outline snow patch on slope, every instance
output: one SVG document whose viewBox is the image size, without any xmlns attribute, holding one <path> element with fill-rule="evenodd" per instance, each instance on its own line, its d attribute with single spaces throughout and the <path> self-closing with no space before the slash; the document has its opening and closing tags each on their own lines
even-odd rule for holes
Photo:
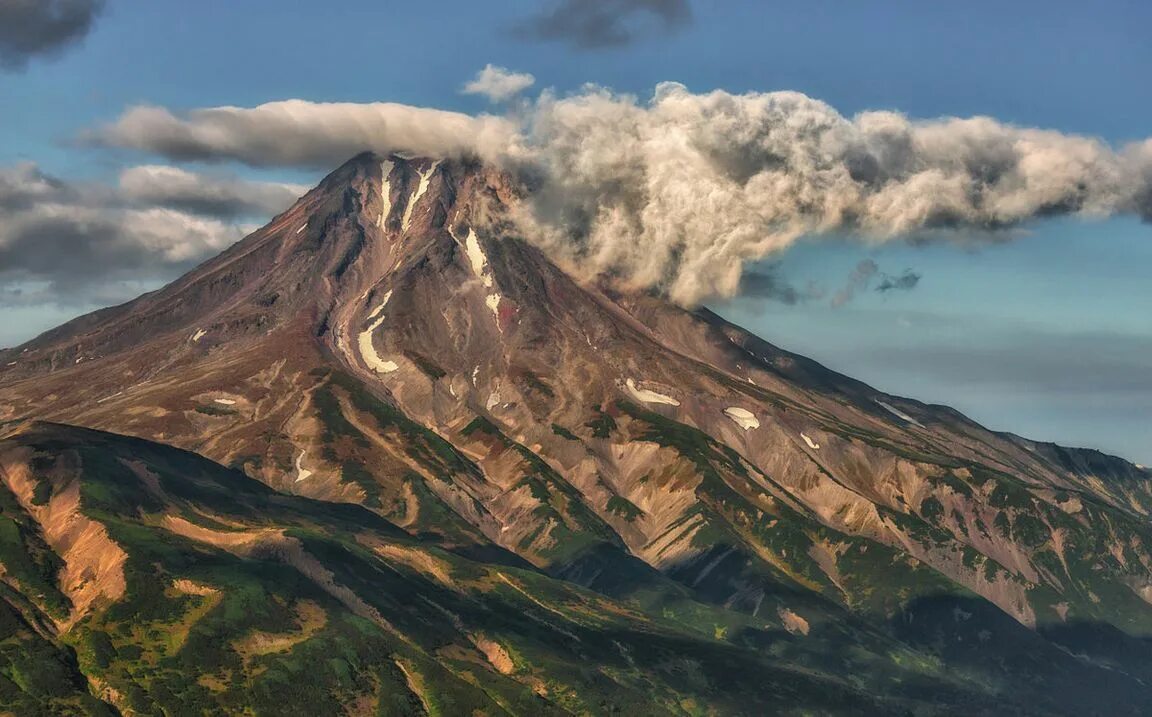
<svg viewBox="0 0 1152 717">
<path fill-rule="evenodd" d="M 475 275 L 480 278 L 484 287 L 490 289 L 494 286 L 494 280 L 484 250 L 474 229 L 469 228 L 465 243 L 465 249 L 472 269 Z M 486 305 L 492 312 L 497 321 L 498 328 L 502 329 L 499 322 L 499 308 L 503 297 L 498 293 L 487 294 L 485 301 Z"/>
<path fill-rule="evenodd" d="M 758 428 L 760 425 L 759 421 L 754 414 L 744 408 L 736 407 L 729 407 L 723 410 L 727 416 L 745 430 Z"/>
<path fill-rule="evenodd" d="M 432 163 L 427 171 L 419 173 L 420 179 L 419 183 L 408 203 L 405 210 L 402 222 L 402 226 L 405 231 L 410 227 L 413 212 L 418 202 L 428 189 L 431 177 L 439 165 L 441 161 L 436 161 Z"/>
<path fill-rule="evenodd" d="M 206 330 L 198 329 L 194 334 L 191 339 L 193 343 L 199 342 L 201 338 L 207 334 Z"/>
<path fill-rule="evenodd" d="M 680 402 L 676 399 L 647 389 L 638 388 L 635 382 L 632 378 L 628 378 L 625 385 L 630 394 L 635 398 L 640 401 L 648 403 L 655 403 L 675 406 L 679 406 Z"/>
<path fill-rule="evenodd" d="M 392 160 L 387 160 L 381 163 L 382 178 L 381 185 L 381 192 L 382 208 L 378 223 L 380 229 L 385 229 L 387 219 L 388 219 L 392 209 L 391 196 L 390 198 L 391 189 L 389 177 L 392 171 L 394 164 Z"/>
<path fill-rule="evenodd" d="M 485 303 L 497 319 L 499 318 L 499 307 L 502 297 L 498 294 L 491 294 L 486 297 Z"/>
<path fill-rule="evenodd" d="M 816 450 L 820 449 L 820 444 L 817 443 L 805 433 L 801 432 L 800 434 L 801 438 L 805 441 L 809 448 Z"/>
<path fill-rule="evenodd" d="M 383 311 L 387 305 L 392 295 L 392 290 L 388 290 L 385 294 L 380 303 L 371 313 L 368 318 L 370 322 L 380 317 Z"/>
<path fill-rule="evenodd" d="M 300 482 L 310 477 L 314 473 L 304 468 L 302 463 L 307 454 L 307 450 L 303 450 L 296 460 L 295 465 L 297 472 L 297 476 L 294 482 Z"/>
<path fill-rule="evenodd" d="M 924 428 L 923 424 L 918 421 L 904 412 L 885 402 L 877 400 L 878 404 L 894 415 L 909 423 L 919 427 Z"/>
<path fill-rule="evenodd" d="M 466 240 L 465 247 L 470 263 L 475 274 L 480 277 L 485 287 L 490 289 L 493 285 L 493 279 L 489 270 L 486 256 L 474 230 L 470 228 Z"/>
<path fill-rule="evenodd" d="M 386 317 L 382 311 L 391 295 L 391 291 L 388 291 L 383 302 L 372 315 L 379 314 L 358 337 L 358 345 L 362 359 L 369 368 L 377 373 L 390 373 L 395 371 L 399 368 L 396 362 L 383 360 L 376 351 L 372 339 L 374 333 L 384 321 Z"/>
<path fill-rule="evenodd" d="M 481 281 L 485 288 L 490 289 L 494 287 L 494 279 L 485 253 L 473 228 L 469 228 L 465 241 L 462 243 L 450 226 L 448 232 L 456 242 L 464 247 L 472 271 Z M 486 306 L 491 310 L 497 322 L 497 327 L 502 331 L 499 319 L 499 307 L 503 297 L 498 293 L 494 292 L 487 295 L 485 301 Z"/>
</svg>

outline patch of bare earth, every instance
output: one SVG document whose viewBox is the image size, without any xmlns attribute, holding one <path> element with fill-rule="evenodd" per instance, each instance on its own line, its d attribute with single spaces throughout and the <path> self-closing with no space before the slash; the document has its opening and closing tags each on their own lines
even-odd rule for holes
<svg viewBox="0 0 1152 717">
<path fill-rule="evenodd" d="M 216 546 L 242 557 L 259 557 L 270 558 L 291 566 L 345 606 L 357 616 L 370 620 L 396 634 L 395 628 L 373 607 L 365 602 L 351 589 L 336 582 L 334 574 L 303 548 L 298 540 L 285 536 L 282 529 L 266 528 L 250 530 L 224 531 L 216 530 L 195 524 L 181 517 L 168 515 L 164 517 L 163 524 L 165 528 L 181 536 Z"/>
<path fill-rule="evenodd" d="M 192 609 L 188 611 L 180 622 L 170 627 L 169 654 L 175 654 L 183 647 L 192 628 L 222 601 L 222 595 L 220 590 L 211 586 L 185 579 L 177 579 L 172 582 L 172 590 L 178 593 L 195 596 L 202 598 Z"/>
<path fill-rule="evenodd" d="M 500 643 L 482 636 L 477 636 L 472 639 L 476 647 L 485 657 L 495 670 L 504 675 L 509 675 L 515 672 L 515 665 L 506 649 Z"/>
<path fill-rule="evenodd" d="M 411 693 L 419 699 L 426 713 L 430 715 L 436 714 L 425 693 L 426 687 L 424 677 L 408 661 L 398 658 L 393 660 L 404 676 L 408 687 Z"/>
<path fill-rule="evenodd" d="M 327 614 L 322 607 L 313 601 L 301 600 L 296 606 L 296 615 L 297 629 L 291 632 L 275 633 L 256 631 L 233 643 L 233 648 L 246 663 L 255 657 L 276 653 L 289 652 L 297 645 L 306 641 L 326 626 L 328 619 Z"/>
<path fill-rule="evenodd" d="M 263 529 L 227 531 L 216 530 L 199 525 L 179 516 L 167 515 L 162 520 L 163 527 L 171 532 L 186 538 L 216 546 L 231 552 L 247 556 L 254 547 L 265 541 L 283 538 L 282 530 L 267 528 Z"/>
<path fill-rule="evenodd" d="M 38 505 L 32 502 L 38 479 L 30 473 L 27 460 L 31 458 L 31 451 L 21 451 L 19 456 L 8 456 L 0 466 L 0 475 L 22 506 L 41 526 L 46 542 L 64 560 L 64 567 L 58 576 L 60 589 L 74 605 L 71 615 L 56 626 L 64 632 L 102 603 L 114 602 L 124 595 L 126 588 L 124 569 L 128 554 L 110 538 L 104 525 L 84 515 L 80 508 L 80 482 L 70 475 L 63 479 L 64 485 L 51 496 L 46 504 Z M 49 476 L 41 476 L 39 480 L 49 480 Z"/>
<path fill-rule="evenodd" d="M 220 591 L 216 588 L 186 579 L 178 579 L 173 582 L 173 588 L 182 593 L 206 597 L 211 596 L 218 595 Z"/>
<path fill-rule="evenodd" d="M 447 562 L 424 551 L 401 545 L 384 543 L 373 547 L 374 551 L 384 559 L 402 564 L 434 579 L 445 586 L 457 587 L 452 577 L 452 568 Z"/>
<path fill-rule="evenodd" d="M 792 634 L 808 635 L 810 628 L 808 621 L 794 612 L 786 608 L 779 608 L 778 615 L 782 622 L 785 629 Z"/>
</svg>

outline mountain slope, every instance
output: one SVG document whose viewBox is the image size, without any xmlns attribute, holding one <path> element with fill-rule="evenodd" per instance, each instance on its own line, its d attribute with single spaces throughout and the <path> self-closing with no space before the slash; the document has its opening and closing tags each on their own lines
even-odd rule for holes
<svg viewBox="0 0 1152 717">
<path fill-rule="evenodd" d="M 9 571 L 4 585 L 32 596 L 22 608 L 39 623 L 43 641 L 57 650 L 40 661 L 86 677 L 96 696 L 124 713 L 147 714 L 160 709 L 192 714 L 207 707 L 281 714 L 600 714 L 613 710 L 631 714 L 697 714 L 697 704 L 725 714 L 882 712 L 913 704 L 912 700 L 875 701 L 844 680 L 769 659 L 767 655 L 682 627 L 529 570 L 469 561 L 415 539 L 365 509 L 284 495 L 190 453 L 136 439 L 53 424 L 35 423 L 15 426 L 0 441 L 0 496 L 5 497 L 3 519 L 19 522 L 24 550 L 54 556 L 34 577 Z M 918 670 L 889 667 L 895 682 L 927 681 Z M 79 699 L 66 692 L 70 679 L 51 697 L 62 707 Z M 981 704 L 958 683 L 950 686 L 950 696 Z M 8 544 L 4 556 L 6 566 L 20 547 Z M 90 712 L 101 715 L 101 705 L 89 699 Z"/>
<path fill-rule="evenodd" d="M 526 190 L 495 170 L 467 162 L 361 155 L 342 167 L 271 224 L 168 287 L 125 305 L 76 320 L 0 356 L 0 420 L 47 419 L 163 441 L 234 467 L 278 490 L 328 501 L 359 503 L 427 542 L 466 558 L 536 569 L 650 611 L 684 600 L 750 618 L 816 643 L 825 634 L 863 644 L 895 637 L 949 662 L 969 659 L 948 645 L 976 641 L 975 654 L 998 654 L 1001 670 L 979 667 L 980 677 L 1005 686 L 1034 677 L 1060 709 L 1060 667 L 1047 674 L 1008 645 L 1036 638 L 1032 653 L 1107 665 L 1125 679 L 1149 679 L 1144 638 L 1152 628 L 1152 557 L 1149 553 L 1152 473 L 1118 459 L 989 432 L 950 409 L 889 396 L 773 346 L 707 311 L 688 312 L 655 296 L 575 279 L 517 236 L 514 219 Z M 1131 636 L 1123 650 L 1113 649 L 1115 635 Z M 1082 690 L 1068 689 L 1067 700 L 1087 699 Z"/>
</svg>

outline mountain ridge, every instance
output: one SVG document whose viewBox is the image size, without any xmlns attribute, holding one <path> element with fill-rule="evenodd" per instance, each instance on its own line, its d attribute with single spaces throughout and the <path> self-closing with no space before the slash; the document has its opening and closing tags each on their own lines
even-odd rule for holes
<svg viewBox="0 0 1152 717">
<path fill-rule="evenodd" d="M 466 559 L 514 564 L 648 613 L 669 610 L 687 625 L 723 614 L 814 645 L 856 645 L 872 656 L 886 640 L 1006 686 L 1032 675 L 1050 688 L 1053 677 L 996 635 L 1031 641 L 1035 654 L 1083 653 L 1083 664 L 1108 663 L 1128 680 L 1145 680 L 1143 640 L 1152 632 L 1152 474 L 1120 459 L 988 431 L 955 411 L 889 395 L 781 349 L 704 309 L 688 311 L 655 295 L 573 277 L 518 235 L 513 217 L 528 190 L 503 173 L 472 162 L 364 154 L 351 159 L 269 224 L 162 290 L 75 321 L 0 355 L 0 421 L 50 420 L 168 444 L 238 470 L 277 491 L 329 502 L 360 504 L 426 545 Z M 940 635 L 986 648 L 1004 662 L 999 670 L 969 663 L 970 654 L 941 646 Z M 1130 653 L 1111 654 L 1099 634 L 1128 634 Z M 875 694 L 909 694 L 868 681 Z M 945 620 L 953 609 L 979 618 Z M 1087 695 L 1063 695 L 1083 709 Z M 1046 714 L 1063 709 L 1045 697 Z"/>
</svg>

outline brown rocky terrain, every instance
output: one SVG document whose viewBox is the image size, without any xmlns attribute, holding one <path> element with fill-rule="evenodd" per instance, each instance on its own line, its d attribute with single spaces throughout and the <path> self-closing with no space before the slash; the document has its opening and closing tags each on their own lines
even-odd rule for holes
<svg viewBox="0 0 1152 717">
<path fill-rule="evenodd" d="M 946 636 L 977 641 L 991 655 L 1031 635 L 1048 649 L 1143 680 L 1144 638 L 1152 632 L 1152 473 L 1116 458 L 989 431 L 950 409 L 885 394 L 773 345 L 705 310 L 687 311 L 654 294 L 630 292 L 604 280 L 578 280 L 518 236 L 514 218 L 526 190 L 503 173 L 470 162 L 363 155 L 354 158 L 267 226 L 159 292 L 70 322 L 22 346 L 0 352 L 0 421 L 35 419 L 91 428 L 179 447 L 232 467 L 282 493 L 366 507 L 413 537 L 462 556 L 529 568 L 648 610 L 674 598 L 727 611 L 812 643 L 856 630 L 893 637 L 960 665 L 971 656 L 935 644 Z M 79 560 L 114 562 L 113 557 L 68 557 L 101 537 L 76 523 L 62 533 L 43 517 L 66 509 L 64 493 L 43 507 L 31 507 L 18 468 L 8 468 L 8 484 L 70 568 Z M 476 632 L 470 642 L 499 673 L 512 661 L 499 644 Z M 230 530 L 214 544 L 239 555 L 264 538 Z M 1036 670 L 1011 658 L 995 676 L 1006 684 Z M 410 560 L 413 569 L 436 571 L 434 562 L 382 548 L 391 560 Z M 114 579 L 82 588 L 114 600 Z M 1133 640 L 1121 655 L 1103 634 Z M 82 614 L 92 601 L 63 588 Z M 249 644 L 290 644 L 272 633 Z"/>
</svg>

